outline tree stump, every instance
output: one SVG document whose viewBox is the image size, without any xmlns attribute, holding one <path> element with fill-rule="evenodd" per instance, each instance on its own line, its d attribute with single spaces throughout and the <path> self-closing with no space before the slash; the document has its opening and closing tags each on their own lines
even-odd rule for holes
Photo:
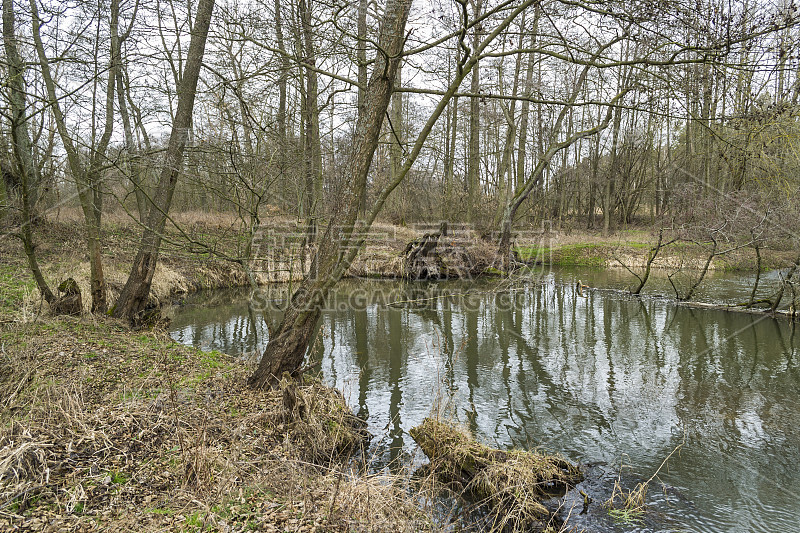
<svg viewBox="0 0 800 533">
<path fill-rule="evenodd" d="M 58 289 L 61 294 L 51 305 L 51 312 L 55 315 L 61 315 L 80 316 L 82 313 L 82 300 L 80 288 L 75 280 L 70 277 L 59 284 Z"/>
<path fill-rule="evenodd" d="M 437 248 L 440 238 L 447 235 L 447 222 L 442 222 L 438 231 L 424 235 L 408 244 L 404 252 L 405 258 L 405 270 L 406 274 L 409 279 L 440 279 L 446 277 L 446 270 L 438 253 Z"/>
</svg>

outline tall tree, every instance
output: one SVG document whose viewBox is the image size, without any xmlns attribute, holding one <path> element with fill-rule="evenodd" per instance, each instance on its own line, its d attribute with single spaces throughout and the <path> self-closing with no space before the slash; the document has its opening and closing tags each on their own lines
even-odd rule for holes
<svg viewBox="0 0 800 533">
<path fill-rule="evenodd" d="M 197 86 L 214 6 L 216 0 L 199 0 L 195 21 L 191 30 L 191 37 L 184 68 L 177 89 L 178 103 L 158 183 L 150 204 L 147 219 L 130 274 L 112 311 L 113 316 L 135 321 L 146 306 L 158 258 L 161 241 L 175 190 L 183 165 L 183 155 L 188 138 L 191 125 Z"/>
<path fill-rule="evenodd" d="M 366 189 L 368 173 L 378 144 L 382 125 L 391 97 L 405 39 L 405 28 L 412 0 L 388 0 L 382 20 L 378 43 L 378 52 L 370 79 L 365 92 L 363 109 L 359 116 L 353 139 L 352 158 L 346 191 L 338 208 L 331 217 L 312 264 L 310 273 L 292 296 L 281 322 L 270 339 L 257 369 L 249 380 L 250 386 L 259 387 L 274 385 L 285 372 L 295 372 L 301 365 L 321 312 L 321 307 L 330 289 L 341 275 L 342 261 L 348 250 Z"/>
<path fill-rule="evenodd" d="M 90 278 L 92 301 L 91 312 L 105 312 L 108 306 L 106 284 L 102 264 L 102 247 L 101 238 L 103 187 L 102 180 L 102 168 L 106 163 L 106 154 L 113 131 L 114 121 L 114 102 L 117 62 L 114 58 L 115 53 L 112 49 L 105 90 L 104 125 L 99 141 L 95 144 L 93 135 L 88 163 L 81 156 L 75 136 L 71 135 L 56 87 L 56 82 L 51 71 L 50 64 L 41 35 L 42 22 L 39 13 L 37 0 L 30 0 L 34 42 L 52 113 L 62 145 L 66 153 L 69 168 L 76 185 L 86 227 L 90 266 Z M 117 35 L 118 18 L 111 16 L 111 35 Z M 93 117 L 98 115 L 98 110 L 92 106 Z"/>
<path fill-rule="evenodd" d="M 403 164 L 392 181 L 382 189 L 363 223 L 356 225 L 359 204 L 366 191 L 367 177 L 375 150 L 378 146 L 382 122 L 388 107 L 405 39 L 404 31 L 412 0 L 387 0 L 378 40 L 378 52 L 365 96 L 364 112 L 360 114 L 354 134 L 348 185 L 339 208 L 333 215 L 319 246 L 309 274 L 292 296 L 281 322 L 267 346 L 256 371 L 248 380 L 252 387 L 263 387 L 275 385 L 285 372 L 292 373 L 298 370 L 304 358 L 321 312 L 321 307 L 331 287 L 344 275 L 363 244 L 366 234 L 391 193 L 402 182 L 417 159 L 434 126 L 463 82 L 486 49 L 518 16 L 537 0 L 525 0 L 511 10 L 482 41 L 459 61 L 456 75 L 421 129 Z"/>
<path fill-rule="evenodd" d="M 480 63 L 476 62 L 472 70 L 470 104 L 468 158 L 467 171 L 467 221 L 471 223 L 475 221 L 475 211 L 477 199 L 479 193 L 480 173 L 480 88 Z M 472 0 L 474 23 L 472 37 L 472 47 L 473 51 L 478 48 L 481 36 L 481 23 L 483 0 Z"/>
<path fill-rule="evenodd" d="M 305 86 L 301 85 L 303 124 L 303 144 L 305 179 L 305 190 L 301 207 L 301 216 L 305 217 L 308 228 L 307 232 L 310 238 L 315 232 L 315 213 L 321 200 L 322 188 L 322 154 L 320 133 L 318 76 L 316 70 L 316 48 L 314 40 L 311 0 L 299 0 L 298 7 L 298 15 L 300 20 L 301 34 L 298 39 L 298 49 L 304 72 Z"/>
<path fill-rule="evenodd" d="M 30 269 L 40 292 L 48 303 L 52 303 L 56 300 L 39 267 L 33 240 L 33 226 L 36 202 L 41 179 L 39 169 L 34 159 L 32 144 L 28 129 L 28 122 L 24 63 L 20 54 L 16 34 L 13 0 L 3 0 L 3 40 L 8 72 L 8 97 L 11 112 L 10 123 L 14 172 L 19 182 L 21 201 L 22 222 L 19 236 L 22 241 Z"/>
<path fill-rule="evenodd" d="M 127 171 L 128 176 L 134 188 L 139 221 L 143 223 L 146 217 L 147 203 L 147 196 L 144 189 L 143 178 L 144 173 L 134 138 L 134 126 L 128 107 L 125 73 L 125 63 L 122 50 L 123 44 L 129 37 L 134 25 L 135 13 L 127 30 L 121 33 L 119 32 L 120 0 L 111 0 L 110 7 L 110 34 L 111 52 L 117 99 L 117 105 L 122 123 L 124 135 L 124 148 L 122 165 Z"/>
</svg>

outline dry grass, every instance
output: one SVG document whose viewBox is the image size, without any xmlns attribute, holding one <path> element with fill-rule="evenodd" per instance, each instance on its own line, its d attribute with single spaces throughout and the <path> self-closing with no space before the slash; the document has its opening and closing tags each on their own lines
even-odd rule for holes
<svg viewBox="0 0 800 533">
<path fill-rule="evenodd" d="M 615 481 L 611 496 L 605 503 L 610 515 L 619 521 L 629 523 L 638 522 L 647 510 L 646 501 L 647 492 L 650 484 L 667 464 L 670 458 L 681 449 L 685 441 L 685 435 L 684 440 L 679 444 L 667 455 L 658 468 L 649 479 L 636 484 L 633 489 L 627 490 L 623 489 L 621 485 L 621 474 Z"/>
<path fill-rule="evenodd" d="M 219 353 L 204 353 L 177 345 L 159 333 L 133 335 L 113 321 L 96 323 L 67 318 L 57 321 L 39 322 L 0 333 L 2 347 L 0 371 L 0 530 L 37 531 L 48 528 L 89 531 L 245 531 L 345 531 L 354 529 L 376 531 L 412 531 L 437 529 L 433 522 L 391 476 L 366 476 L 348 466 L 346 453 L 363 440 L 363 432 L 349 433 L 348 426 L 359 427 L 338 393 L 315 383 L 296 386 L 297 408 L 287 413 L 283 389 L 267 393 L 251 390 L 244 385 L 250 368 Z"/>
<path fill-rule="evenodd" d="M 412 429 L 410 433 L 431 461 L 432 471 L 442 478 L 458 484 L 466 494 L 471 494 L 479 503 L 489 506 L 491 531 L 527 531 L 532 529 L 541 531 L 553 527 L 551 512 L 540 502 L 581 481 L 582 475 L 580 469 L 559 456 L 545 454 L 538 451 L 505 451 L 494 449 L 477 442 L 463 429 L 452 424 L 427 417 L 420 426 Z"/>
<path fill-rule="evenodd" d="M 241 219 L 233 212 L 218 212 L 195 210 L 174 212 L 169 215 L 174 222 L 180 226 L 187 228 L 194 226 L 204 226 L 208 228 L 226 229 L 241 224 Z M 47 219 L 54 223 L 61 223 L 82 225 L 85 220 L 81 207 L 62 207 L 58 209 L 50 210 L 47 214 Z M 140 227 L 139 222 L 131 217 L 134 213 L 129 214 L 121 209 L 103 212 L 103 223 L 107 225 L 129 227 Z M 281 214 L 278 208 L 271 206 L 265 206 L 262 216 L 272 218 L 279 217 L 286 220 L 293 220 L 292 218 Z"/>
<path fill-rule="evenodd" d="M 353 415 L 344 398 L 340 392 L 313 380 L 304 386 L 300 386 L 283 378 L 278 389 L 270 394 L 279 395 L 281 399 L 274 399 L 275 404 L 282 403 L 283 410 L 273 419 L 282 423 L 283 431 L 291 442 L 302 454 L 305 460 L 319 464 L 327 465 L 358 450 L 363 451 L 369 437 L 366 427 L 366 422 Z"/>
</svg>

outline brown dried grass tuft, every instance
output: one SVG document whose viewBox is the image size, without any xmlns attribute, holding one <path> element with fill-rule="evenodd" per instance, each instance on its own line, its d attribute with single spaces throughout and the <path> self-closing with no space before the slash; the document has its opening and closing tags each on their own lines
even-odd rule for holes
<svg viewBox="0 0 800 533">
<path fill-rule="evenodd" d="M 301 452 L 303 459 L 318 464 L 329 465 L 339 459 L 356 451 L 363 451 L 369 440 L 369 434 L 366 429 L 366 422 L 354 415 L 339 391 L 323 385 L 312 378 L 306 378 L 306 384 L 299 384 L 284 378 L 272 394 L 281 397 L 274 400 L 283 406 L 271 422 L 277 423 L 286 436 Z"/>
<path fill-rule="evenodd" d="M 541 504 L 542 499 L 550 497 L 578 483 L 582 478 L 581 470 L 560 456 L 544 454 L 538 451 L 502 450 L 494 449 L 477 442 L 466 430 L 450 423 L 427 417 L 421 425 L 411 430 L 411 435 L 430 459 L 433 471 L 442 478 L 455 483 L 480 503 L 489 506 L 492 531 L 524 531 L 532 529 L 543 530 L 550 525 L 550 512 Z"/>
</svg>

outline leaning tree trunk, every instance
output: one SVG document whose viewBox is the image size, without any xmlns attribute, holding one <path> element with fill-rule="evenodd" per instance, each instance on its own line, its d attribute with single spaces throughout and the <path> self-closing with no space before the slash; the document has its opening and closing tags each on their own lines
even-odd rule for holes
<svg viewBox="0 0 800 533">
<path fill-rule="evenodd" d="M 135 321 L 146 306 L 157 262 L 160 245 L 173 195 L 182 166 L 183 154 L 192 120 L 193 109 L 200 70 L 215 0 L 200 0 L 195 22 L 192 28 L 191 37 L 184 73 L 178 88 L 178 105 L 158 185 L 151 204 L 139 248 L 127 281 L 112 311 L 113 316 Z"/>
<path fill-rule="evenodd" d="M 8 72 L 7 84 L 9 89 L 10 123 L 14 168 L 13 172 L 18 175 L 21 195 L 22 221 L 20 235 L 29 266 L 41 294 L 50 305 L 56 300 L 39 267 L 34 247 L 32 226 L 35 215 L 35 206 L 38 195 L 39 179 L 38 169 L 34 161 L 30 137 L 27 129 L 28 119 L 26 112 L 26 90 L 24 78 L 24 63 L 19 53 L 15 28 L 13 0 L 3 0 L 2 11 L 3 40 Z"/>
<path fill-rule="evenodd" d="M 511 250 L 511 230 L 517 210 L 527 198 L 537 184 L 543 179 L 544 173 L 553 157 L 561 151 L 571 146 L 576 142 L 582 139 L 596 134 L 605 129 L 610 122 L 615 105 L 630 89 L 623 87 L 609 103 L 608 109 L 604 119 L 594 127 L 574 133 L 570 133 L 564 140 L 559 142 L 557 138 L 561 133 L 563 123 L 569 112 L 573 109 L 585 83 L 590 69 L 605 50 L 617 42 L 619 37 L 611 40 L 600 48 L 582 70 L 568 101 L 563 106 L 552 129 L 547 150 L 543 152 L 527 180 L 518 184 L 516 191 L 504 208 L 501 223 L 498 251 L 505 266 L 510 264 Z"/>
<path fill-rule="evenodd" d="M 273 336 L 273 340 L 283 339 L 279 342 L 269 342 L 257 370 L 249 380 L 250 386 L 261 387 L 275 384 L 283 372 L 296 373 L 299 363 L 294 356 L 307 350 L 313 330 L 308 321 L 316 323 L 322 302 L 331 286 L 342 276 L 357 254 L 367 232 L 391 193 L 401 182 L 414 164 L 435 124 L 483 52 L 511 23 L 523 11 L 531 6 L 537 0 L 525 0 L 507 15 L 470 55 L 465 56 L 459 63 L 456 76 L 421 130 L 402 167 L 394 179 L 377 196 L 375 203 L 356 233 L 354 231 L 359 202 L 366 191 L 367 174 L 377 145 L 383 118 L 387 110 L 404 40 L 403 32 L 412 0 L 388 0 L 378 46 L 382 52 L 376 57 L 373 74 L 367 88 L 363 110 L 356 126 L 353 147 L 353 159 L 346 194 L 342 199 L 341 208 L 332 214 L 331 220 L 340 221 L 337 226 L 329 225 L 322 239 L 309 275 L 298 291 L 303 298 L 293 297 L 281 323 Z"/>
<path fill-rule="evenodd" d="M 293 296 L 281 322 L 270 339 L 256 371 L 249 379 L 249 385 L 258 388 L 275 385 L 284 372 L 294 373 L 301 365 L 321 312 L 321 307 L 329 290 L 342 274 L 346 266 L 345 251 L 358 237 L 353 232 L 366 189 L 368 172 L 379 140 L 383 119 L 389 104 L 404 42 L 406 21 L 410 10 L 411 0 L 388 0 L 379 38 L 379 49 L 384 52 L 377 55 L 372 76 L 365 92 L 365 98 L 355 131 L 350 179 L 339 209 L 334 213 L 323 237 L 309 274 Z"/>
</svg>

